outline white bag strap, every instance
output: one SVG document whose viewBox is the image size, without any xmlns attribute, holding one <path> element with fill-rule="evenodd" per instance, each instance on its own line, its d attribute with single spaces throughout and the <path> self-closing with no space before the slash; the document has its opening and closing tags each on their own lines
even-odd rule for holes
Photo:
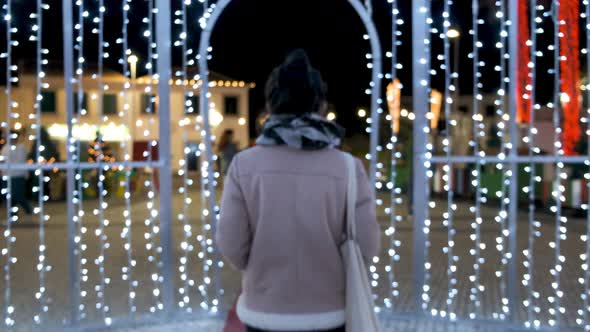
<svg viewBox="0 0 590 332">
<path fill-rule="evenodd" d="M 356 163 L 354 158 L 351 154 L 346 154 L 346 161 L 348 173 L 347 194 L 347 208 L 346 212 L 347 218 L 347 240 L 356 240 L 356 220 L 355 222 L 356 214 L 357 186 L 356 167 Z"/>
</svg>

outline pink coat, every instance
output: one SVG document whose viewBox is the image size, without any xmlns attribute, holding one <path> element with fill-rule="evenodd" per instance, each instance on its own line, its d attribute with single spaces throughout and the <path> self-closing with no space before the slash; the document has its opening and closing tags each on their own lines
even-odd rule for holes
<svg viewBox="0 0 590 332">
<path fill-rule="evenodd" d="M 343 153 L 334 149 L 311 151 L 298 150 L 284 146 L 266 147 L 259 146 L 247 150 L 235 156 L 226 179 L 221 206 L 221 213 L 216 236 L 218 249 L 228 262 L 243 273 L 243 293 L 240 297 L 237 309 L 240 319 L 246 324 L 260 329 L 281 330 L 304 330 L 331 329 L 344 324 L 345 279 L 342 259 L 339 250 L 345 231 L 345 202 L 347 174 Z M 367 259 L 377 255 L 379 250 L 380 232 L 376 219 L 374 198 L 363 166 L 359 159 L 357 163 L 358 188 L 357 217 L 358 240 L 363 254 Z"/>
</svg>

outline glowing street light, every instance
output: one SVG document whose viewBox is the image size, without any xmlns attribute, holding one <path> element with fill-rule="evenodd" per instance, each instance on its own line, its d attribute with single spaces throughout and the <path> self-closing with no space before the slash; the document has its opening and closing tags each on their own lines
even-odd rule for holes
<svg viewBox="0 0 590 332">
<path fill-rule="evenodd" d="M 329 112 L 327 115 L 327 120 L 332 121 L 336 119 L 336 114 L 333 112 Z"/>
<path fill-rule="evenodd" d="M 452 28 L 447 31 L 447 37 L 451 39 L 454 39 L 460 37 L 461 34 L 460 33 L 457 29 Z"/>
<path fill-rule="evenodd" d="M 139 59 L 136 55 L 132 54 L 128 57 L 128 59 L 127 60 L 131 66 L 131 77 L 134 81 L 136 78 L 136 69 Z"/>
</svg>

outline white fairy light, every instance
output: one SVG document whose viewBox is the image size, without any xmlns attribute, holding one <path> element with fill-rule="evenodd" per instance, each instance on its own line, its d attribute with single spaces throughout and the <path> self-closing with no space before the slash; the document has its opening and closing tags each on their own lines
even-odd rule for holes
<svg viewBox="0 0 590 332">
<path fill-rule="evenodd" d="M 424 226 L 423 230 L 425 242 L 424 249 L 424 285 L 421 291 L 422 306 L 422 310 L 428 310 L 432 299 L 430 293 L 432 287 L 430 284 L 432 277 L 432 265 L 429 260 L 429 254 L 431 245 L 430 236 L 431 223 L 430 216 L 430 210 L 436 205 L 430 194 L 430 182 L 433 175 L 431 170 L 432 164 L 430 160 L 432 156 L 433 144 L 430 142 L 431 138 L 431 130 L 429 125 L 428 116 L 430 112 L 428 109 L 426 116 L 427 120 L 425 123 L 427 124 L 423 129 L 423 135 L 426 135 L 426 152 L 424 161 L 414 158 L 414 162 L 423 162 L 426 173 L 426 180 L 425 197 L 429 198 L 428 206 L 424 207 L 418 207 L 414 206 L 414 208 L 425 208 L 424 221 Z M 426 24 L 428 33 L 426 38 L 423 43 L 425 50 L 425 58 L 420 61 L 426 69 L 427 76 L 422 79 L 424 87 L 427 91 L 427 95 L 430 96 L 432 91 L 431 86 L 432 67 L 431 58 L 432 54 L 431 39 L 431 34 L 436 33 L 432 28 L 433 19 L 432 18 L 432 5 L 430 0 L 427 0 L 427 7 L 424 8 L 425 18 L 424 24 Z M 436 309 L 429 311 L 433 316 L 439 314 Z M 430 106 L 431 102 L 429 99 L 428 105 Z M 416 130 L 416 125 L 413 129 Z"/>
<path fill-rule="evenodd" d="M 452 182 L 453 174 L 453 164 L 450 161 L 443 166 L 444 176 L 444 188 L 447 193 L 447 210 L 443 217 L 443 224 L 447 229 L 447 245 L 443 248 L 443 252 L 447 254 L 447 276 L 448 280 L 446 306 L 444 310 L 441 308 L 440 312 L 446 312 L 450 320 L 456 320 L 455 305 L 455 300 L 458 294 L 456 273 L 459 257 L 455 255 L 454 246 L 455 241 L 454 214 L 455 205 L 454 200 L 454 191 Z M 441 34 L 444 45 L 444 58 L 445 88 L 444 95 L 446 98 L 444 104 L 444 109 L 446 125 L 446 134 L 443 143 L 443 150 L 448 158 L 452 156 L 452 132 L 451 106 L 454 102 L 451 91 L 457 89 L 452 84 L 453 73 L 451 72 L 450 53 L 450 40 L 451 36 L 449 28 L 451 25 L 448 15 L 454 0 L 445 0 L 443 12 L 443 33 Z M 453 68 L 454 72 L 458 72 L 458 68 Z M 458 34 L 453 38 L 459 38 Z"/>
<path fill-rule="evenodd" d="M 508 215 L 507 211 L 510 200 L 508 193 L 511 183 L 508 169 L 502 162 L 495 165 L 502 175 L 500 189 L 495 195 L 500 201 L 500 208 L 495 218 L 496 222 L 500 224 L 500 231 L 496 239 L 496 248 L 500 255 L 500 263 L 495 274 L 499 280 L 501 302 L 501 311 L 493 314 L 495 318 L 505 319 L 508 312 L 508 302 L 506 277 L 508 272 L 508 237 L 509 233 L 508 224 Z M 500 65 L 496 67 L 496 71 L 500 71 L 500 76 L 499 87 L 495 103 L 497 107 L 496 112 L 499 119 L 497 127 L 499 128 L 497 134 L 501 142 L 498 156 L 501 160 L 508 155 L 510 146 L 507 133 L 509 127 L 507 123 L 508 116 L 506 100 L 506 91 L 508 91 L 507 64 L 509 57 L 507 50 L 508 39 L 507 28 L 508 30 L 506 5 L 504 1 L 496 1 L 497 11 L 495 16 L 499 18 L 500 24 L 499 42 L 495 45 L 500 48 Z"/>
<path fill-rule="evenodd" d="M 476 160 L 475 169 L 472 173 L 472 184 L 475 190 L 475 205 L 471 209 L 474 215 L 474 219 L 470 227 L 475 231 L 471 238 L 474 243 L 474 247 L 470 252 L 474 258 L 473 269 L 473 274 L 470 278 L 472 285 L 470 292 L 470 300 L 474 306 L 469 314 L 469 318 L 474 319 L 481 313 L 481 295 L 484 291 L 484 287 L 481 283 L 481 266 L 484 262 L 481 252 L 484 248 L 485 244 L 481 243 L 481 224 L 484 222 L 481 214 L 481 204 L 483 200 L 482 194 L 481 181 L 482 164 L 480 160 Z M 480 138 L 484 128 L 481 115 L 479 109 L 479 100 L 480 90 L 482 86 L 479 79 L 481 75 L 480 68 L 482 65 L 479 59 L 479 48 L 483 46 L 479 38 L 479 25 L 483 23 L 479 18 L 479 0 L 472 0 L 472 23 L 473 49 L 471 55 L 473 63 L 473 137 L 471 143 L 475 156 L 479 158 L 484 156 L 480 150 Z"/>
<path fill-rule="evenodd" d="M 12 303 L 12 296 L 11 279 L 12 265 L 18 260 L 13 255 L 12 248 L 17 239 L 12 233 L 12 223 L 18 222 L 18 217 L 15 212 L 18 212 L 18 207 L 12 206 L 12 182 L 10 174 L 8 175 L 3 175 L 3 179 L 6 183 L 6 188 L 2 191 L 6 196 L 6 225 L 3 233 L 5 245 L 1 253 L 5 258 L 4 271 L 4 303 L 5 307 L 4 312 L 4 324 L 9 330 L 15 324 L 14 315 L 14 306 Z M 16 67 L 12 64 L 12 54 L 15 43 L 11 35 L 15 32 L 12 23 L 12 0 L 7 0 L 3 8 L 5 9 L 4 18 L 6 26 L 6 50 L 3 56 L 6 62 L 6 86 L 5 91 L 7 116 L 6 121 L 1 124 L 7 134 L 5 144 L 12 148 L 13 146 L 12 142 L 13 138 L 10 132 L 12 125 L 12 120 L 15 116 L 13 110 L 16 105 L 12 98 L 12 91 L 11 87 L 14 80 L 12 72 Z M 10 158 L 10 153 L 3 160 L 10 170 Z"/>
<path fill-rule="evenodd" d="M 125 207 L 122 217 L 124 224 L 121 234 L 121 238 L 125 239 L 124 249 L 127 255 L 127 264 L 122 269 L 122 280 L 128 282 L 128 290 L 127 297 L 129 314 L 136 313 L 137 309 L 135 302 L 136 291 L 138 284 L 134 277 L 133 271 L 136 264 L 133 255 L 132 229 L 130 175 L 133 169 L 127 165 L 131 158 L 128 147 L 131 143 L 131 139 L 130 135 L 126 140 L 122 140 L 120 144 L 121 151 L 124 151 L 124 159 L 125 167 L 120 167 L 119 170 L 124 170 L 125 174 L 124 182 L 118 185 L 124 188 L 124 193 Z M 124 103 L 123 110 L 119 112 L 119 116 L 124 123 L 129 117 L 129 112 L 135 112 L 130 100 L 134 100 L 135 94 L 130 95 L 129 90 L 134 91 L 134 86 L 136 77 L 136 72 L 137 58 L 132 56 L 128 44 L 128 28 L 129 20 L 128 15 L 132 4 L 132 0 L 124 0 L 122 3 L 122 15 L 123 19 L 122 34 L 122 57 L 118 60 L 122 66 L 124 78 L 124 85 L 121 94 Z M 133 67 L 130 73 L 128 63 Z M 128 126 L 133 125 L 128 122 Z"/>
<path fill-rule="evenodd" d="M 184 309 L 188 312 L 192 312 L 192 307 L 190 306 L 191 294 L 190 285 L 195 283 L 189 279 L 188 271 L 189 267 L 188 262 L 193 250 L 193 246 L 190 241 L 192 237 L 192 228 L 188 219 L 190 206 L 192 201 L 189 196 L 189 191 L 192 181 L 187 174 L 189 170 L 187 157 L 190 152 L 188 142 L 188 138 L 187 125 L 183 119 L 180 125 L 183 131 L 183 142 L 184 152 L 178 164 L 182 167 L 178 174 L 183 177 L 183 182 L 179 190 L 183 198 L 183 206 L 182 213 L 177 216 L 183 227 L 183 239 L 180 246 L 182 253 L 179 263 L 179 271 L 182 283 L 182 287 L 178 289 L 180 301 L 178 303 L 179 307 Z M 187 2 L 180 0 L 182 9 L 175 14 L 179 17 L 175 21 L 181 28 L 181 33 L 178 39 L 175 43 L 181 46 L 182 61 L 182 71 L 179 76 L 181 76 L 182 82 L 184 113 L 185 117 L 194 112 L 194 107 L 199 106 L 191 104 L 193 92 L 187 92 L 188 72 L 188 56 L 194 52 L 188 49 L 185 36 L 187 35 Z"/>
<path fill-rule="evenodd" d="M 540 311 L 535 294 L 535 275 L 534 271 L 535 261 L 534 251 L 535 247 L 535 238 L 540 236 L 539 223 L 535 218 L 535 207 L 536 169 L 536 165 L 531 162 L 525 170 L 530 174 L 529 183 L 527 188 L 529 201 L 528 222 L 529 222 L 528 235 L 528 245 L 527 250 L 523 252 L 526 260 L 523 264 L 527 271 L 523 276 L 522 284 L 527 287 L 527 295 L 524 304 L 527 311 L 527 318 L 525 326 L 529 328 L 538 326 L 537 319 L 535 314 Z M 537 59 L 537 24 L 541 22 L 541 18 L 537 14 L 538 10 L 537 5 L 537 0 L 531 0 L 530 9 L 531 23 L 530 30 L 531 36 L 530 51 L 531 63 L 529 64 L 531 83 L 531 88 L 529 92 L 530 104 L 530 121 L 527 139 L 528 145 L 528 156 L 532 159 L 536 153 L 535 138 L 536 130 L 535 126 L 536 110 L 536 95 Z"/>
<path fill-rule="evenodd" d="M 41 169 L 35 171 L 38 180 L 37 185 L 33 187 L 33 191 L 38 195 L 38 207 L 34 212 L 38 214 L 39 226 L 39 237 L 37 270 L 39 274 L 39 288 L 35 295 L 39 303 L 39 311 L 33 318 L 34 324 L 41 324 L 44 320 L 49 309 L 46 291 L 46 272 L 51 271 L 51 266 L 47 264 L 46 242 L 45 235 L 45 224 L 49 219 L 49 215 L 45 214 L 44 203 L 47 197 L 44 191 L 44 185 L 49 179 Z M 41 136 L 41 106 L 43 81 L 44 73 L 43 69 L 44 57 L 43 40 L 42 36 L 43 30 L 43 10 L 49 9 L 49 6 L 42 3 L 42 0 L 36 0 L 36 12 L 30 16 L 35 20 L 33 31 L 30 40 L 35 41 L 36 47 L 36 74 L 35 98 L 34 111 L 35 125 L 30 126 L 36 130 L 36 147 L 34 163 L 38 164 L 47 162 L 42 156 L 42 151 L 46 148 L 42 145 Z"/>
<path fill-rule="evenodd" d="M 144 187 L 148 190 L 146 207 L 149 212 L 148 216 L 145 220 L 145 224 L 149 229 L 144 235 L 147 241 L 146 245 L 146 249 L 148 253 L 148 261 L 155 266 L 155 272 L 151 272 L 153 284 L 152 296 L 154 297 L 154 305 L 150 306 L 149 312 L 153 313 L 163 310 L 163 306 L 160 289 L 162 285 L 163 279 L 160 275 L 161 266 L 159 256 L 161 249 L 158 245 L 156 239 L 159 235 L 158 211 L 155 202 L 156 191 L 154 169 L 152 166 L 148 178 L 144 183 Z M 157 141 L 151 137 L 155 123 L 156 100 L 152 91 L 153 87 L 152 85 L 157 76 L 154 75 L 154 61 L 158 55 L 153 51 L 157 48 L 154 39 L 154 16 L 157 10 L 154 6 L 154 0 L 148 0 L 148 16 L 143 20 L 148 24 L 145 31 L 149 32 L 146 37 L 148 42 L 148 58 L 146 64 L 149 83 L 145 90 L 150 99 L 146 106 L 145 112 L 149 117 L 147 128 L 144 132 L 144 136 L 149 139 L 148 147 L 144 154 L 147 160 L 148 164 L 152 165 L 153 159 L 152 149 L 157 146 Z"/>
<path fill-rule="evenodd" d="M 400 241 L 396 239 L 397 229 L 397 224 L 402 221 L 402 217 L 398 211 L 397 206 L 402 203 L 402 199 L 400 195 L 401 189 L 396 181 L 397 175 L 397 161 L 401 157 L 401 153 L 397 151 L 398 141 L 394 119 L 385 119 L 390 120 L 391 126 L 391 142 L 387 145 L 387 149 L 391 151 L 391 167 L 390 180 L 387 186 L 390 190 L 390 202 L 389 207 L 385 209 L 386 214 L 389 214 L 390 222 L 390 227 L 384 233 L 390 238 L 389 249 L 389 263 L 385 267 L 385 271 L 388 275 L 389 280 L 389 291 L 384 300 L 385 307 L 394 310 L 396 302 L 400 295 L 399 284 L 395 277 L 395 267 L 398 263 L 400 259 L 399 247 L 401 246 Z M 389 0 L 392 4 L 392 50 L 390 54 L 392 62 L 391 74 L 390 78 L 395 85 L 396 83 L 398 64 L 397 50 L 401 43 L 399 39 L 401 32 L 400 26 L 404 23 L 399 17 L 398 0 Z M 361 109 L 357 114 L 361 117 L 367 113 Z M 400 82 L 399 88 L 401 92 L 402 87 Z"/>
<path fill-rule="evenodd" d="M 97 173 L 98 173 L 97 183 L 98 207 L 94 210 L 94 214 L 98 215 L 99 223 L 99 227 L 95 232 L 99 245 L 99 252 L 94 261 L 98 269 L 99 277 L 99 284 L 95 285 L 96 297 L 96 308 L 99 310 L 101 319 L 106 322 L 110 320 L 109 313 L 110 309 L 106 302 L 106 288 L 111 280 L 107 277 L 106 266 L 106 251 L 109 246 L 106 230 L 110 220 L 105 219 L 104 212 L 108 205 L 105 201 L 105 197 L 107 193 L 104 183 L 105 179 L 105 171 L 109 167 L 103 165 L 104 161 L 104 157 L 102 133 L 97 133 L 97 139 L 96 144 L 93 148 L 96 152 L 97 157 L 95 162 L 98 163 Z M 105 119 L 103 109 L 105 85 L 103 80 L 104 60 L 106 56 L 105 49 L 108 46 L 104 39 L 104 17 L 106 9 L 104 4 L 104 0 L 98 0 L 98 16 L 94 21 L 98 26 L 98 69 L 96 77 L 98 85 L 97 100 L 97 108 L 100 115 L 100 124 L 104 123 Z"/>
<path fill-rule="evenodd" d="M 555 204 L 552 208 L 555 214 L 555 236 L 554 241 L 549 245 L 554 248 L 555 257 L 554 260 L 554 266 L 550 269 L 550 273 L 554 278 L 553 285 L 553 295 L 549 295 L 547 298 L 551 306 L 548 311 L 550 317 L 548 322 L 550 326 L 559 326 L 561 319 L 561 315 L 565 313 L 565 308 L 561 305 L 563 293 L 560 286 L 562 269 L 566 257 L 561 255 L 561 241 L 566 239 L 566 229 L 567 217 L 562 215 L 562 203 L 565 199 L 564 194 L 565 188 L 561 183 L 567 175 L 564 171 L 564 164 L 561 162 L 556 162 L 556 174 L 553 186 L 552 194 Z M 554 60 L 552 73 L 554 77 L 554 97 L 552 106 L 553 112 L 553 124 L 555 129 L 554 136 L 554 156 L 564 156 L 564 151 L 561 143 L 562 135 L 560 112 L 561 89 L 560 82 L 560 77 L 561 73 L 560 68 L 561 57 L 560 36 L 560 25 L 566 23 L 559 20 L 560 2 L 557 0 L 553 0 L 552 17 L 554 25 L 554 38 L 553 42 Z"/>
<path fill-rule="evenodd" d="M 585 252 L 581 255 L 582 259 L 582 278 L 579 278 L 583 284 L 584 290 L 580 297 L 583 303 L 583 307 L 578 310 L 580 319 L 579 325 L 583 327 L 585 331 L 590 331 L 590 322 L 589 318 L 590 308 L 590 233 L 590 227 L 588 227 L 585 235 L 581 236 L 582 241 L 585 243 Z M 583 3 L 585 6 L 586 40 L 586 54 L 587 70 L 586 74 L 590 79 L 590 1 L 584 0 Z M 587 150 L 588 158 L 590 161 L 590 89 L 586 88 L 587 100 L 586 118 L 587 126 Z M 586 224 L 590 226 L 590 196 L 589 194 L 585 209 L 587 215 Z M 588 189 L 590 190 L 590 167 L 585 175 L 584 175 Z M 586 162 L 586 166 L 590 166 L 590 163 Z"/>
<path fill-rule="evenodd" d="M 83 224 L 85 214 L 84 207 L 84 191 L 90 184 L 84 180 L 83 169 L 77 166 L 75 175 L 76 183 L 76 187 L 72 198 L 74 203 L 75 209 L 74 221 L 76 225 L 76 252 L 78 260 L 78 268 L 80 272 L 80 276 L 79 285 L 81 302 L 78 308 L 79 314 L 82 319 L 86 317 L 86 306 L 84 302 L 87 292 L 84 286 L 87 282 L 89 278 L 87 264 L 88 260 L 84 256 L 88 246 L 84 243 L 85 234 L 87 233 L 87 227 Z M 89 15 L 85 8 L 83 0 L 80 0 L 75 2 L 78 7 L 78 22 L 75 27 L 77 34 L 77 44 L 75 48 L 77 52 L 76 64 L 77 84 L 77 98 L 74 102 L 76 111 L 75 118 L 70 120 L 74 123 L 81 123 L 81 116 L 86 113 L 84 102 L 84 75 L 85 53 L 84 55 L 85 20 Z M 74 162 L 80 165 L 82 152 L 84 148 L 80 139 L 74 141 L 69 143 L 72 150 L 77 152 L 73 154 Z"/>
</svg>

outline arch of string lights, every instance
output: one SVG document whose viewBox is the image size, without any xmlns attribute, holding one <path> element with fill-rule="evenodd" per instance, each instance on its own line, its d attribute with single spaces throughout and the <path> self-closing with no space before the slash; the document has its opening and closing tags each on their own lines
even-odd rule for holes
<svg viewBox="0 0 590 332">
<path fill-rule="evenodd" d="M 373 75 L 366 93 L 371 96 L 371 111 L 368 119 L 370 176 L 375 185 L 378 209 L 388 215 L 386 261 L 375 256 L 369 269 L 377 300 L 376 310 L 385 318 L 405 313 L 403 299 L 412 298 L 411 313 L 455 321 L 492 321 L 535 329 L 549 326 L 590 328 L 590 227 L 577 239 L 583 252 L 563 252 L 570 222 L 564 212 L 567 165 L 580 163 L 590 168 L 589 155 L 570 156 L 572 132 L 579 117 L 564 100 L 575 100 L 578 93 L 564 82 L 573 75 L 567 61 L 582 54 L 590 64 L 590 33 L 586 33 L 585 48 L 569 42 L 579 36 L 566 26 L 581 23 L 590 30 L 590 2 L 579 1 L 494 0 L 497 62 L 486 65 L 481 54 L 489 40 L 481 40 L 480 26 L 484 24 L 479 0 L 471 0 L 470 58 L 473 72 L 470 155 L 454 154 L 459 74 L 470 75 L 451 65 L 453 14 L 459 0 L 445 0 L 441 11 L 434 11 L 430 0 L 412 0 L 412 12 L 413 184 L 413 218 L 405 218 L 401 183 L 397 180 L 402 154 L 395 122 L 399 115 L 382 109 L 381 80 L 395 81 L 394 89 L 411 94 L 397 80 L 403 68 L 399 54 L 404 23 L 397 0 L 389 0 L 392 16 L 391 50 L 385 53 L 391 61 L 391 72 L 382 72 L 382 50 L 372 18 L 371 1 L 349 0 L 366 27 L 371 50 L 366 57 Z M 34 192 L 39 194 L 34 214 L 39 223 L 37 255 L 34 263 L 39 282 L 31 299 L 36 306 L 30 322 L 43 326 L 53 317 L 49 278 L 55 272 L 48 257 L 46 226 L 51 219 L 45 204 L 50 198 L 44 188 L 52 170 L 65 170 L 67 184 L 69 321 L 74 326 L 94 319 L 106 327 L 145 317 L 170 317 L 172 313 L 217 315 L 223 309 L 224 286 L 220 280 L 223 266 L 212 239 L 218 215 L 215 162 L 209 113 L 212 108 L 208 68 L 213 50 L 209 43 L 216 21 L 231 1 L 178 0 L 173 13 L 170 0 L 123 0 L 108 9 L 104 0 L 63 0 L 63 37 L 67 138 L 67 162 L 51 163 L 43 158 L 44 145 L 38 143 L 33 162 L 21 165 L 4 159 L 0 168 L 6 175 L 12 170 L 34 171 Z M 47 1 L 37 0 L 30 10 L 31 27 L 25 40 L 13 21 L 13 0 L 3 0 L 1 9 L 7 37 L 0 58 L 5 61 L 5 117 L 0 124 L 5 131 L 27 122 L 31 141 L 41 138 L 42 90 L 51 88 L 46 74 L 49 50 L 43 39 L 43 18 L 51 9 Z M 105 81 L 105 60 L 116 55 L 123 75 L 122 90 L 117 90 L 124 107 L 116 114 L 100 114 L 100 125 L 117 118 L 125 122 L 138 100 L 133 96 L 139 90 L 152 97 L 144 106 L 147 120 L 129 124 L 141 129 L 149 143 L 142 162 L 134 161 L 128 152 L 121 161 L 102 160 L 92 163 L 81 160 L 83 145 L 74 136 L 74 128 L 86 116 L 84 89 L 92 89 L 99 111 L 111 86 Z M 11 176 L 5 175 L 6 217 L 0 244 L 3 277 L 2 322 L 8 329 L 19 323 L 13 285 L 15 264 L 24 264 L 14 246 L 19 240 L 12 226 L 19 223 L 18 207 L 13 205 Z M 36 53 L 34 112 L 24 113 L 11 87 L 19 81 L 14 49 L 31 42 Z M 487 155 L 481 141 L 487 130 L 483 111 L 484 74 L 493 65 L 498 86 L 494 102 L 500 146 L 498 155 Z M 466 256 L 458 248 L 462 202 L 456 198 L 458 164 L 474 165 L 469 177 L 474 198 L 468 208 L 468 237 L 472 242 Z M 555 173 L 551 193 L 554 225 L 545 233 L 535 203 L 541 180 L 536 165 L 554 165 Z M 140 86 L 136 81 L 133 54 L 129 45 L 131 12 L 143 7 L 141 38 L 145 38 L 147 59 L 143 63 L 148 82 Z M 116 220 L 108 220 L 109 201 L 105 174 L 114 168 L 125 174 L 118 184 L 124 192 L 119 241 L 108 237 Z M 431 110 L 434 77 L 443 77 L 443 123 L 442 154 L 437 154 L 430 121 L 435 117 Z M 535 122 L 539 112 L 551 112 L 555 147 L 551 155 L 540 155 Z M 131 171 L 140 168 L 152 169 L 142 183 L 145 218 L 134 223 Z M 170 82 L 197 82 L 182 85 L 185 118 L 176 124 L 170 122 Z M 190 178 L 187 159 L 190 132 L 197 132 L 202 140 L 195 152 L 200 161 L 198 179 Z M 552 102 L 539 104 L 537 75 L 544 69 L 553 77 Z M 579 300 L 567 302 L 562 274 L 566 266 L 575 266 Z M 116 10 L 123 17 L 120 36 L 110 42 L 105 35 L 105 16 Z M 482 182 L 482 172 L 488 164 L 501 172 L 500 190 L 491 194 Z M 183 132 L 184 159 L 172 161 L 170 134 L 172 124 Z M 172 162 L 178 162 L 181 183 L 176 192 L 182 196 L 182 209 L 173 217 Z M 412 221 L 413 257 L 403 256 L 400 230 L 404 221 Z M 97 201 L 84 200 L 84 189 L 91 185 L 84 175 L 88 170 L 97 172 Z M 431 189 L 437 166 L 441 164 L 444 200 L 434 198 Z M 196 184 L 201 208 L 196 225 L 191 220 L 193 197 L 190 189 Z M 439 249 L 432 234 L 436 222 L 443 225 L 445 242 Z M 113 312 L 114 297 L 124 295 L 126 317 Z M 125 261 L 118 271 L 112 268 L 114 249 L 122 252 Z M 182 53 L 182 68 L 172 72 L 171 59 L 174 51 Z M 526 193 L 526 218 L 519 218 L 519 191 Z M 202 29 L 198 52 L 187 43 L 189 35 L 198 33 Z M 412 287 L 400 275 L 411 265 L 400 261 L 412 261 Z M 495 223 L 493 243 L 486 242 L 483 228 Z M 382 119 L 392 125 L 384 143 L 379 129 Z M 188 9 L 199 5 L 203 16 L 191 22 Z M 527 184 L 520 188 L 518 179 L 521 166 L 528 175 Z M 174 223 L 183 230 L 177 243 L 171 238 Z M 115 294 L 108 289 L 123 282 L 125 293 Z M 442 54 L 433 54 L 434 42 L 442 42 Z M 554 59 L 547 68 L 540 68 L 540 58 Z M 488 246 L 496 248 L 496 261 L 490 262 Z M 129 151 L 131 140 L 121 140 L 120 150 Z M 145 281 L 136 270 L 140 264 L 149 275 Z M 142 238 L 132 238 L 134 227 L 144 232 Z M 189 78 L 190 67 L 199 68 L 200 74 Z M 440 249 L 445 259 L 433 259 L 433 252 Z M 96 57 L 97 69 L 87 65 L 90 57 Z M 526 234 L 526 245 L 518 244 L 519 234 Z M 580 121 L 589 125 L 590 108 Z M 486 216 L 483 211 L 494 207 L 494 217 Z M 115 44 L 122 50 L 118 55 L 109 51 Z M 139 261 L 138 248 L 145 252 L 145 261 Z M 5 143 L 11 147 L 15 137 L 8 135 Z M 193 105 L 197 93 L 201 93 L 200 105 Z M 590 86 L 584 85 L 587 97 L 590 101 Z M 151 147 L 159 147 L 157 161 Z M 103 156 L 102 144 L 94 147 Z M 97 49 L 97 54 L 88 54 L 88 49 Z M 590 181 L 590 170 L 586 170 L 585 178 Z M 411 297 L 402 294 L 413 288 Z M 435 211 L 443 205 L 441 217 Z"/>
</svg>

